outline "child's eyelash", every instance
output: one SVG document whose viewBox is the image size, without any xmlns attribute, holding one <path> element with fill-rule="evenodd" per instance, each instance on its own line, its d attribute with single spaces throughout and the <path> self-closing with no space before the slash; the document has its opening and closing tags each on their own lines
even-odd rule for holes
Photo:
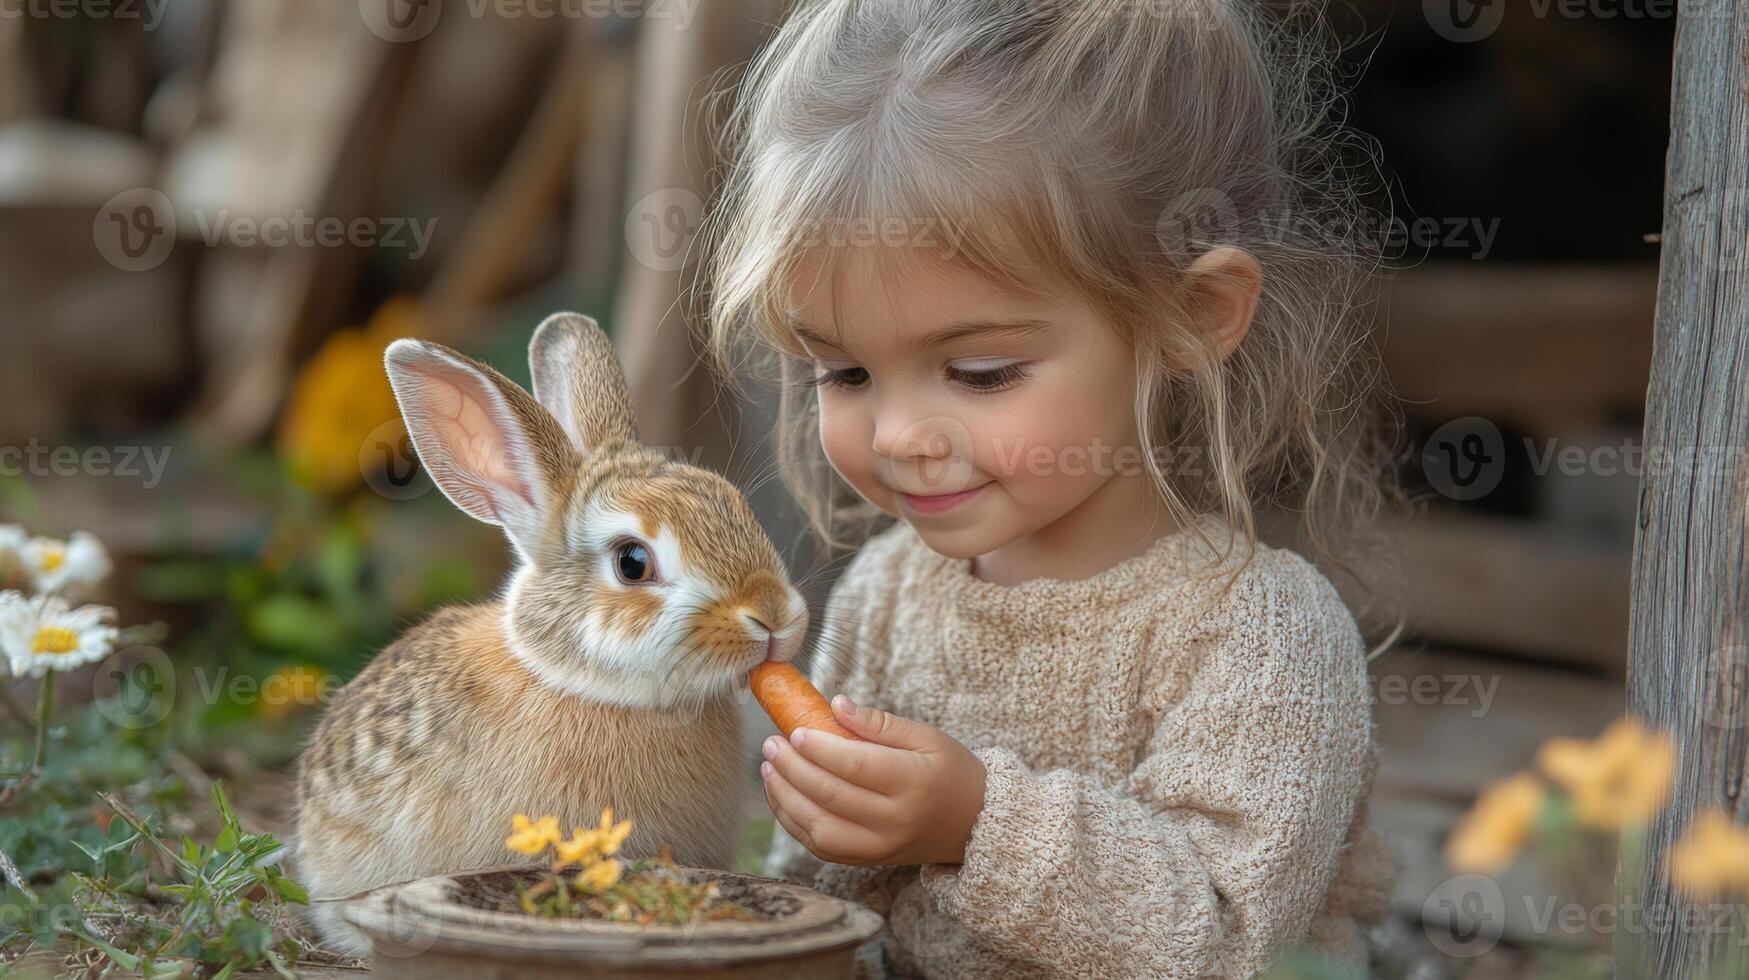
<svg viewBox="0 0 1749 980">
<path fill-rule="evenodd" d="M 990 369 L 972 370 L 948 368 L 947 373 L 950 378 L 979 393 L 990 393 L 1005 390 L 1028 378 L 1028 373 L 1021 364 L 1016 363 Z M 828 387 L 851 389 L 859 387 L 866 382 L 866 370 L 859 368 L 848 368 L 826 371 L 800 380 L 797 384 L 803 387 Z M 846 375 L 863 375 L 854 381 Z"/>
<path fill-rule="evenodd" d="M 1029 375 L 1020 363 L 1014 363 L 990 369 L 978 370 L 948 369 L 948 375 L 968 387 L 981 393 L 988 393 L 1005 390 L 1024 380 Z"/>
<path fill-rule="evenodd" d="M 825 387 L 852 388 L 860 386 L 861 381 L 849 381 L 842 376 L 850 373 L 863 372 L 861 368 L 848 368 L 850 369 L 828 370 L 823 373 L 802 379 L 797 383 L 803 387 Z"/>
</svg>

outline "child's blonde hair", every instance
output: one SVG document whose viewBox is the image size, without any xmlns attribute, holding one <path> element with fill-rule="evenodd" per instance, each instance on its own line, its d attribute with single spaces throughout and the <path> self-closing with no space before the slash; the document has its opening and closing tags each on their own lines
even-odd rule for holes
<svg viewBox="0 0 1749 980">
<path fill-rule="evenodd" d="M 1137 414 L 1145 463 L 1176 518 L 1212 511 L 1227 519 L 1227 543 L 1254 551 L 1260 507 L 1294 513 L 1303 551 L 1358 586 L 1375 616 L 1377 563 L 1356 561 L 1389 498 L 1395 420 L 1364 319 L 1383 251 L 1367 239 L 1355 176 L 1372 157 L 1371 144 L 1330 118 L 1341 103 L 1334 79 L 1335 54 L 1320 10 L 1297 4 L 1276 17 L 1238 0 L 799 0 L 776 36 L 751 63 L 723 134 L 730 171 L 706 222 L 705 322 L 718 370 L 734 385 L 738 349 L 771 357 L 780 383 L 778 466 L 825 546 L 855 545 L 883 516 L 837 477 L 820 450 L 817 389 L 794 382 L 813 372 L 790 327 L 797 276 L 805 258 L 825 245 L 827 277 L 859 245 L 899 241 L 924 247 L 891 250 L 952 261 L 1022 295 L 1062 282 L 1085 296 L 1139 353 Z M 1249 251 L 1264 271 L 1261 297 L 1249 335 L 1224 359 L 1193 323 L 1184 270 L 1197 256 L 1224 245 Z"/>
</svg>

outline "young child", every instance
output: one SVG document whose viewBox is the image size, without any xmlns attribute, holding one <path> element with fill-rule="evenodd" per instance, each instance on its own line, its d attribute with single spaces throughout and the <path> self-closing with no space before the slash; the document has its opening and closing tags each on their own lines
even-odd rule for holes
<svg viewBox="0 0 1749 980">
<path fill-rule="evenodd" d="M 771 355 L 781 373 L 782 474 L 826 542 L 866 539 L 831 594 L 810 675 L 858 742 L 808 728 L 766 742 L 763 786 L 779 826 L 770 871 L 868 905 L 888 918 L 865 974 L 1009 977 L 1251 977 L 1300 946 L 1364 972 L 1367 926 L 1383 917 L 1394 869 L 1365 812 L 1377 761 L 1362 633 L 1331 582 L 1304 556 L 1256 540 L 1264 507 L 1297 520 L 1306 554 L 1344 575 L 1382 502 L 1390 431 L 1357 302 L 1373 271 L 1339 149 L 1356 141 L 1328 121 L 1333 99 L 1319 24 L 1268 20 L 1257 5 L 1207 0 L 802 0 L 750 70 L 728 132 L 734 165 L 710 224 L 710 340 L 727 377 L 742 347 Z"/>
</svg>

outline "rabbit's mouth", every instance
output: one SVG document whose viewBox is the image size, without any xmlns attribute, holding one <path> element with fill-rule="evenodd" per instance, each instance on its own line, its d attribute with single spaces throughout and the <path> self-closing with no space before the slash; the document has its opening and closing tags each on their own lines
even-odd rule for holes
<svg viewBox="0 0 1749 980">
<path fill-rule="evenodd" d="M 782 643 L 776 636 L 768 638 L 763 646 L 753 647 L 750 652 L 740 658 L 733 670 L 733 672 L 743 677 L 754 668 L 766 660 L 782 660 L 787 658 L 781 655 Z"/>
</svg>

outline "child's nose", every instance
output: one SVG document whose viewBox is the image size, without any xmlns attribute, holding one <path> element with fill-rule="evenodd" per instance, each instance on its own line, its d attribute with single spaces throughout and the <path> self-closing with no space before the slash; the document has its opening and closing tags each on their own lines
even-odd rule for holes
<svg viewBox="0 0 1749 980">
<path fill-rule="evenodd" d="M 964 424 L 949 416 L 935 415 L 921 415 L 900 405 L 894 410 L 877 416 L 872 449 L 879 455 L 896 460 L 941 460 L 971 456 L 970 435 Z"/>
</svg>

